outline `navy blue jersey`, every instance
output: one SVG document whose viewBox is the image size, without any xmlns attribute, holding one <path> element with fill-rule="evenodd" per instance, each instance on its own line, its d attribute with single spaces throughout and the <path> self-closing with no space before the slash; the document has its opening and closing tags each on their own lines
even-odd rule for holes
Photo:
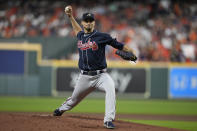
<svg viewBox="0 0 197 131">
<path fill-rule="evenodd" d="M 89 71 L 100 70 L 106 68 L 107 68 L 105 53 L 105 47 L 106 45 L 110 45 L 115 48 L 118 49 L 122 50 L 123 48 L 123 44 L 114 39 L 108 34 L 99 32 L 95 30 L 92 33 L 88 34 L 84 33 L 84 31 L 80 31 L 77 35 L 78 41 L 79 59 L 79 61 L 78 65 L 81 70 Z"/>
</svg>

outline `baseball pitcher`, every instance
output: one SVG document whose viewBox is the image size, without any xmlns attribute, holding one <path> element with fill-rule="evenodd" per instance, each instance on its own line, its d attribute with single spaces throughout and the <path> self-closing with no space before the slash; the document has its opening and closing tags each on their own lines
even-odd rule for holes
<svg viewBox="0 0 197 131">
<path fill-rule="evenodd" d="M 95 19 L 94 14 L 90 13 L 83 13 L 81 24 L 83 28 L 78 24 L 72 14 L 72 7 L 68 5 L 65 9 L 65 12 L 69 18 L 71 22 L 75 35 L 77 36 L 78 42 L 77 44 L 79 53 L 79 58 L 78 65 L 81 72 L 76 83 L 72 96 L 67 99 L 61 106 L 54 111 L 53 116 L 60 116 L 66 111 L 71 110 L 75 106 L 85 97 L 91 92 L 97 89 L 105 92 L 105 106 L 104 127 L 111 129 L 115 128 L 114 124 L 112 123 L 115 118 L 115 104 L 116 106 L 115 87 L 114 82 L 110 76 L 107 72 L 107 65 L 105 55 L 105 50 L 106 44 L 118 49 L 116 54 L 120 56 L 126 60 L 136 61 L 137 57 L 133 53 L 132 49 L 114 39 L 108 34 L 100 32 L 94 29 L 95 25 Z"/>
</svg>

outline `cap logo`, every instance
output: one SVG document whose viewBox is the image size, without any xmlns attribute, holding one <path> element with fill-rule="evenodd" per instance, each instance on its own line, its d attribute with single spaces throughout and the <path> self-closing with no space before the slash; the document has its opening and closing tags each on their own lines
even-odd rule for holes
<svg viewBox="0 0 197 131">
<path fill-rule="evenodd" d="M 89 16 L 91 16 L 91 14 L 86 15 Z"/>
</svg>

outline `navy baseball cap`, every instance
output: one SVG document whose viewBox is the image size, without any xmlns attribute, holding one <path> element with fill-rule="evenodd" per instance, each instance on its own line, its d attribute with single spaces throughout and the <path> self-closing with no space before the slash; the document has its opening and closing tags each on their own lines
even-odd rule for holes
<svg viewBox="0 0 197 131">
<path fill-rule="evenodd" d="M 85 21 L 94 21 L 95 19 L 94 18 L 94 14 L 90 13 L 84 13 L 82 17 L 82 20 Z"/>
</svg>

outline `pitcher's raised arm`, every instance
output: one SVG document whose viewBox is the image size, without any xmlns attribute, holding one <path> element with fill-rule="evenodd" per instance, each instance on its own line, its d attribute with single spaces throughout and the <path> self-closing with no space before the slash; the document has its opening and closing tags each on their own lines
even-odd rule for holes
<svg viewBox="0 0 197 131">
<path fill-rule="evenodd" d="M 72 7 L 70 6 L 66 6 L 65 8 L 65 12 L 69 18 L 71 22 L 75 35 L 77 35 L 78 32 L 82 31 L 82 28 L 80 26 L 76 21 L 74 17 L 73 18 Z"/>
</svg>

